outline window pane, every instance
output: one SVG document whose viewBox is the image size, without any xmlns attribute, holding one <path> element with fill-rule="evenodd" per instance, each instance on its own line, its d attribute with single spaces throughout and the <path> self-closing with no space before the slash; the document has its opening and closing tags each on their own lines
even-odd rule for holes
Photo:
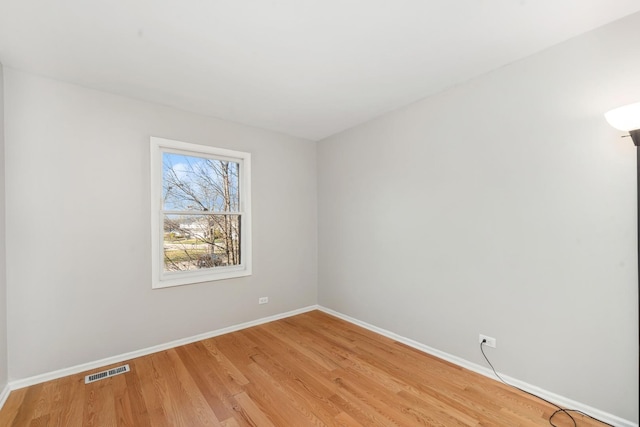
<svg viewBox="0 0 640 427">
<path fill-rule="evenodd" d="M 239 163 L 209 158 L 163 152 L 163 209 L 168 210 L 224 212 L 236 212 L 240 211 L 239 200 Z"/>
<path fill-rule="evenodd" d="M 240 215 L 164 215 L 164 272 L 205 269 L 237 265 L 241 264 L 240 229 Z"/>
</svg>

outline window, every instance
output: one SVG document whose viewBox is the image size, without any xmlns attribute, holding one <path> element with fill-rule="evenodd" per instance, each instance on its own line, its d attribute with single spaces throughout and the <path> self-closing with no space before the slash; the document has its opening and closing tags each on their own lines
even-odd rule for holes
<svg viewBox="0 0 640 427">
<path fill-rule="evenodd" d="M 250 164 L 250 154 L 159 138 L 151 137 L 152 247 L 152 288 L 160 288 L 251 275 Z"/>
</svg>

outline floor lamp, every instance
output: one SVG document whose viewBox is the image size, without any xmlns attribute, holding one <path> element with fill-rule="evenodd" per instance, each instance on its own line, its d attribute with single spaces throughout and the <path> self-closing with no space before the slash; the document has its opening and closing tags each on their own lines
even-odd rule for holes
<svg viewBox="0 0 640 427">
<path fill-rule="evenodd" d="M 636 146 L 637 162 L 636 170 L 637 176 L 638 231 L 638 263 L 639 269 L 638 273 L 640 281 L 640 102 L 617 108 L 606 113 L 605 116 L 610 125 L 619 130 L 629 132 L 629 135 Z M 639 285 L 639 312 L 640 310 L 640 283 Z"/>
</svg>

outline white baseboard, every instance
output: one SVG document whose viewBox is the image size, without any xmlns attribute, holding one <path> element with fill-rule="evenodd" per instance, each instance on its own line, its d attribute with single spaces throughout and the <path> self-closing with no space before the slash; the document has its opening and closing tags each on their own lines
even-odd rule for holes
<svg viewBox="0 0 640 427">
<path fill-rule="evenodd" d="M 187 344 L 289 317 L 314 310 L 319 310 L 419 350 L 490 378 L 496 379 L 493 373 L 490 369 L 441 351 L 418 342 L 319 305 L 312 305 L 303 308 L 255 320 L 154 346 L 123 354 L 59 370 L 9 382 L 0 393 L 0 410 L 5 403 L 10 391 L 75 374 L 99 368 Z M 537 395 L 566 408 L 576 409 L 614 426 L 623 427 L 639 427 L 638 424 L 556 394 L 508 376 L 500 374 L 503 379 L 513 385 Z"/>
<path fill-rule="evenodd" d="M 9 383 L 7 383 L 0 393 L 0 410 L 3 407 L 11 391 L 11 388 Z"/>
<path fill-rule="evenodd" d="M 318 309 L 318 305 L 313 305 L 306 307 L 286 312 L 212 331 L 142 349 L 70 367 L 18 380 L 11 381 L 7 386 L 11 391 L 48 381 L 83 372 L 104 367 L 104 366 L 117 363 L 169 349 L 229 333 L 277 320 L 293 316 L 310 311 Z"/>
<path fill-rule="evenodd" d="M 404 344 L 459 366 L 493 379 L 497 380 L 492 370 L 458 357 L 441 351 L 418 342 L 343 314 L 319 305 L 317 309 L 346 321 Z M 543 398 L 564 408 L 579 410 L 591 416 L 614 426 L 621 427 L 638 427 L 638 424 L 573 400 L 556 394 L 500 373 L 500 376 L 508 383 Z"/>
</svg>

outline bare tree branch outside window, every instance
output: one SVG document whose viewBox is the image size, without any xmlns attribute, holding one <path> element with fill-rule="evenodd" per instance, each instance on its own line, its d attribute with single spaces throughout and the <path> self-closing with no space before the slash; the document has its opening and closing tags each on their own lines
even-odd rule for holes
<svg viewBox="0 0 640 427">
<path fill-rule="evenodd" d="M 164 221 L 164 272 L 214 268 L 241 264 L 241 222 L 239 176 L 239 164 L 231 161 L 163 152 L 163 199 Z"/>
</svg>

